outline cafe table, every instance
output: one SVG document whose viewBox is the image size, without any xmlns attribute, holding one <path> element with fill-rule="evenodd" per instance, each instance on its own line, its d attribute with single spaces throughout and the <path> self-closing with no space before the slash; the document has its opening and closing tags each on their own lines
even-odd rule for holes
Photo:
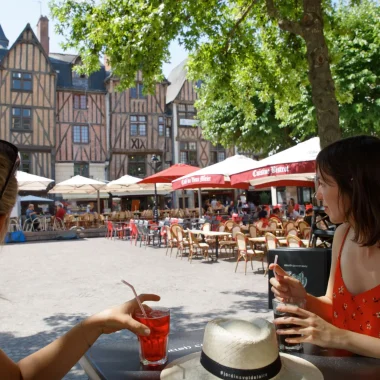
<svg viewBox="0 0 380 380">
<path fill-rule="evenodd" d="M 126 331 L 108 336 L 102 336 L 87 352 L 79 361 L 90 380 L 159 380 L 161 371 L 165 366 L 160 366 L 151 368 L 143 366 L 139 362 L 138 343 L 136 338 Z M 305 343 L 303 352 L 293 354 L 313 363 L 322 373 L 325 380 L 378 380 L 380 372 L 380 360 L 358 356 L 342 350 L 324 349 L 311 344 Z M 179 358 L 192 353 L 201 351 L 204 330 L 173 332 L 169 338 L 168 363 Z"/>
<path fill-rule="evenodd" d="M 281 246 L 287 246 L 287 242 L 286 238 L 277 238 L 278 241 Z M 307 239 L 301 239 L 302 247 L 307 247 L 305 248 L 309 247 L 309 240 Z"/>
<path fill-rule="evenodd" d="M 211 237 L 215 237 L 215 250 L 216 262 L 218 259 L 219 239 L 219 237 L 227 236 L 231 236 L 231 233 L 226 232 L 214 231 L 193 230 L 191 230 L 189 231 L 193 233 L 194 234 L 200 234 L 204 236 Z"/>
</svg>

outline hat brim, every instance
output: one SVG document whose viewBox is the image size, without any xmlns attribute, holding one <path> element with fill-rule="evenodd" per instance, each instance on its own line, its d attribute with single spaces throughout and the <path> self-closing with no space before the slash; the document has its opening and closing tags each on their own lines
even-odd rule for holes
<svg viewBox="0 0 380 380">
<path fill-rule="evenodd" d="M 200 363 L 200 351 L 183 357 L 176 360 L 171 363 L 161 372 L 160 379 L 163 380 L 218 380 L 219 378 L 206 371 Z M 282 365 L 281 371 L 274 377 L 270 380 L 323 380 L 324 378 L 320 370 L 307 360 L 291 355 L 284 353 L 280 353 Z"/>
</svg>

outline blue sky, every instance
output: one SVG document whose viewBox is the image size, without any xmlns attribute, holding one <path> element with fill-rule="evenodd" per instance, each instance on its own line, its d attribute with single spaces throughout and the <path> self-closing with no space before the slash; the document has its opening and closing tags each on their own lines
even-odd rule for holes
<svg viewBox="0 0 380 380">
<path fill-rule="evenodd" d="M 0 22 L 5 34 L 9 40 L 11 45 L 19 35 L 28 22 L 36 33 L 36 26 L 42 10 L 42 15 L 47 15 L 50 20 L 50 51 L 53 52 L 64 52 L 63 51 L 59 44 L 63 40 L 61 38 L 54 34 L 54 26 L 49 13 L 48 0 L 43 0 L 39 1 L 33 0 L 0 0 L 1 5 Z M 169 75 L 170 71 L 187 57 L 186 51 L 175 42 L 172 42 L 170 47 L 171 57 L 171 62 L 163 65 L 163 71 L 165 76 Z M 68 53 L 76 53 L 72 52 L 68 51 Z"/>
</svg>

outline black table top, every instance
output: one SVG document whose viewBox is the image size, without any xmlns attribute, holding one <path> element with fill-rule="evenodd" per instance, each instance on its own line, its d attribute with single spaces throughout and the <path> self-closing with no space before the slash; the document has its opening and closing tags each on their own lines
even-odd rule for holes
<svg viewBox="0 0 380 380">
<path fill-rule="evenodd" d="M 87 352 L 80 362 L 90 379 L 113 380 L 133 380 L 137 379 L 158 380 L 162 369 L 157 367 L 153 370 L 146 368 L 139 363 L 138 344 L 137 339 L 123 339 L 124 331 L 116 341 L 98 342 Z M 380 360 L 358 356 L 342 350 L 325 349 L 309 344 L 304 344 L 304 353 L 294 354 L 311 362 L 319 368 L 323 374 L 325 380 L 380 380 Z M 201 350 L 204 329 L 195 331 L 171 333 L 169 341 L 169 362 L 181 357 Z M 94 376 L 89 375 L 91 371 L 95 372 Z"/>
</svg>

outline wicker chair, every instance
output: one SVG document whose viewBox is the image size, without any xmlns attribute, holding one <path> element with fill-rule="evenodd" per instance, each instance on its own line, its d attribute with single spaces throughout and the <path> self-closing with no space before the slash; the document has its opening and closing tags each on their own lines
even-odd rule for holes
<svg viewBox="0 0 380 380">
<path fill-rule="evenodd" d="M 303 244 L 301 240 L 297 236 L 289 234 L 286 238 L 287 244 L 288 247 L 293 248 L 303 247 Z"/>
<path fill-rule="evenodd" d="M 190 251 L 189 255 L 189 259 L 190 263 L 191 263 L 193 255 L 195 254 L 196 256 L 198 249 L 202 251 L 204 258 L 207 259 L 208 257 L 208 252 L 209 246 L 208 244 L 203 242 L 199 242 L 196 238 L 196 236 L 189 230 L 188 229 L 189 243 L 189 251 Z"/>
<path fill-rule="evenodd" d="M 227 248 L 230 248 L 232 253 L 232 257 L 234 257 L 234 252 L 236 248 L 236 239 L 237 233 L 240 233 L 241 231 L 240 227 L 239 226 L 235 226 L 232 230 L 232 234 L 230 237 L 226 237 L 226 239 L 219 242 L 220 250 L 221 254 L 222 253 L 222 249 L 223 247 L 227 256 Z"/>
<path fill-rule="evenodd" d="M 238 253 L 238 257 L 235 269 L 235 273 L 236 272 L 240 259 L 244 259 L 245 263 L 245 274 L 246 276 L 247 269 L 247 265 L 248 261 L 250 261 L 252 270 L 253 270 L 252 260 L 257 260 L 262 262 L 263 271 L 264 269 L 264 263 L 263 265 L 265 255 L 264 251 L 260 251 L 251 249 L 247 249 L 246 237 L 243 233 L 239 232 L 236 235 L 236 241 Z"/>
</svg>

